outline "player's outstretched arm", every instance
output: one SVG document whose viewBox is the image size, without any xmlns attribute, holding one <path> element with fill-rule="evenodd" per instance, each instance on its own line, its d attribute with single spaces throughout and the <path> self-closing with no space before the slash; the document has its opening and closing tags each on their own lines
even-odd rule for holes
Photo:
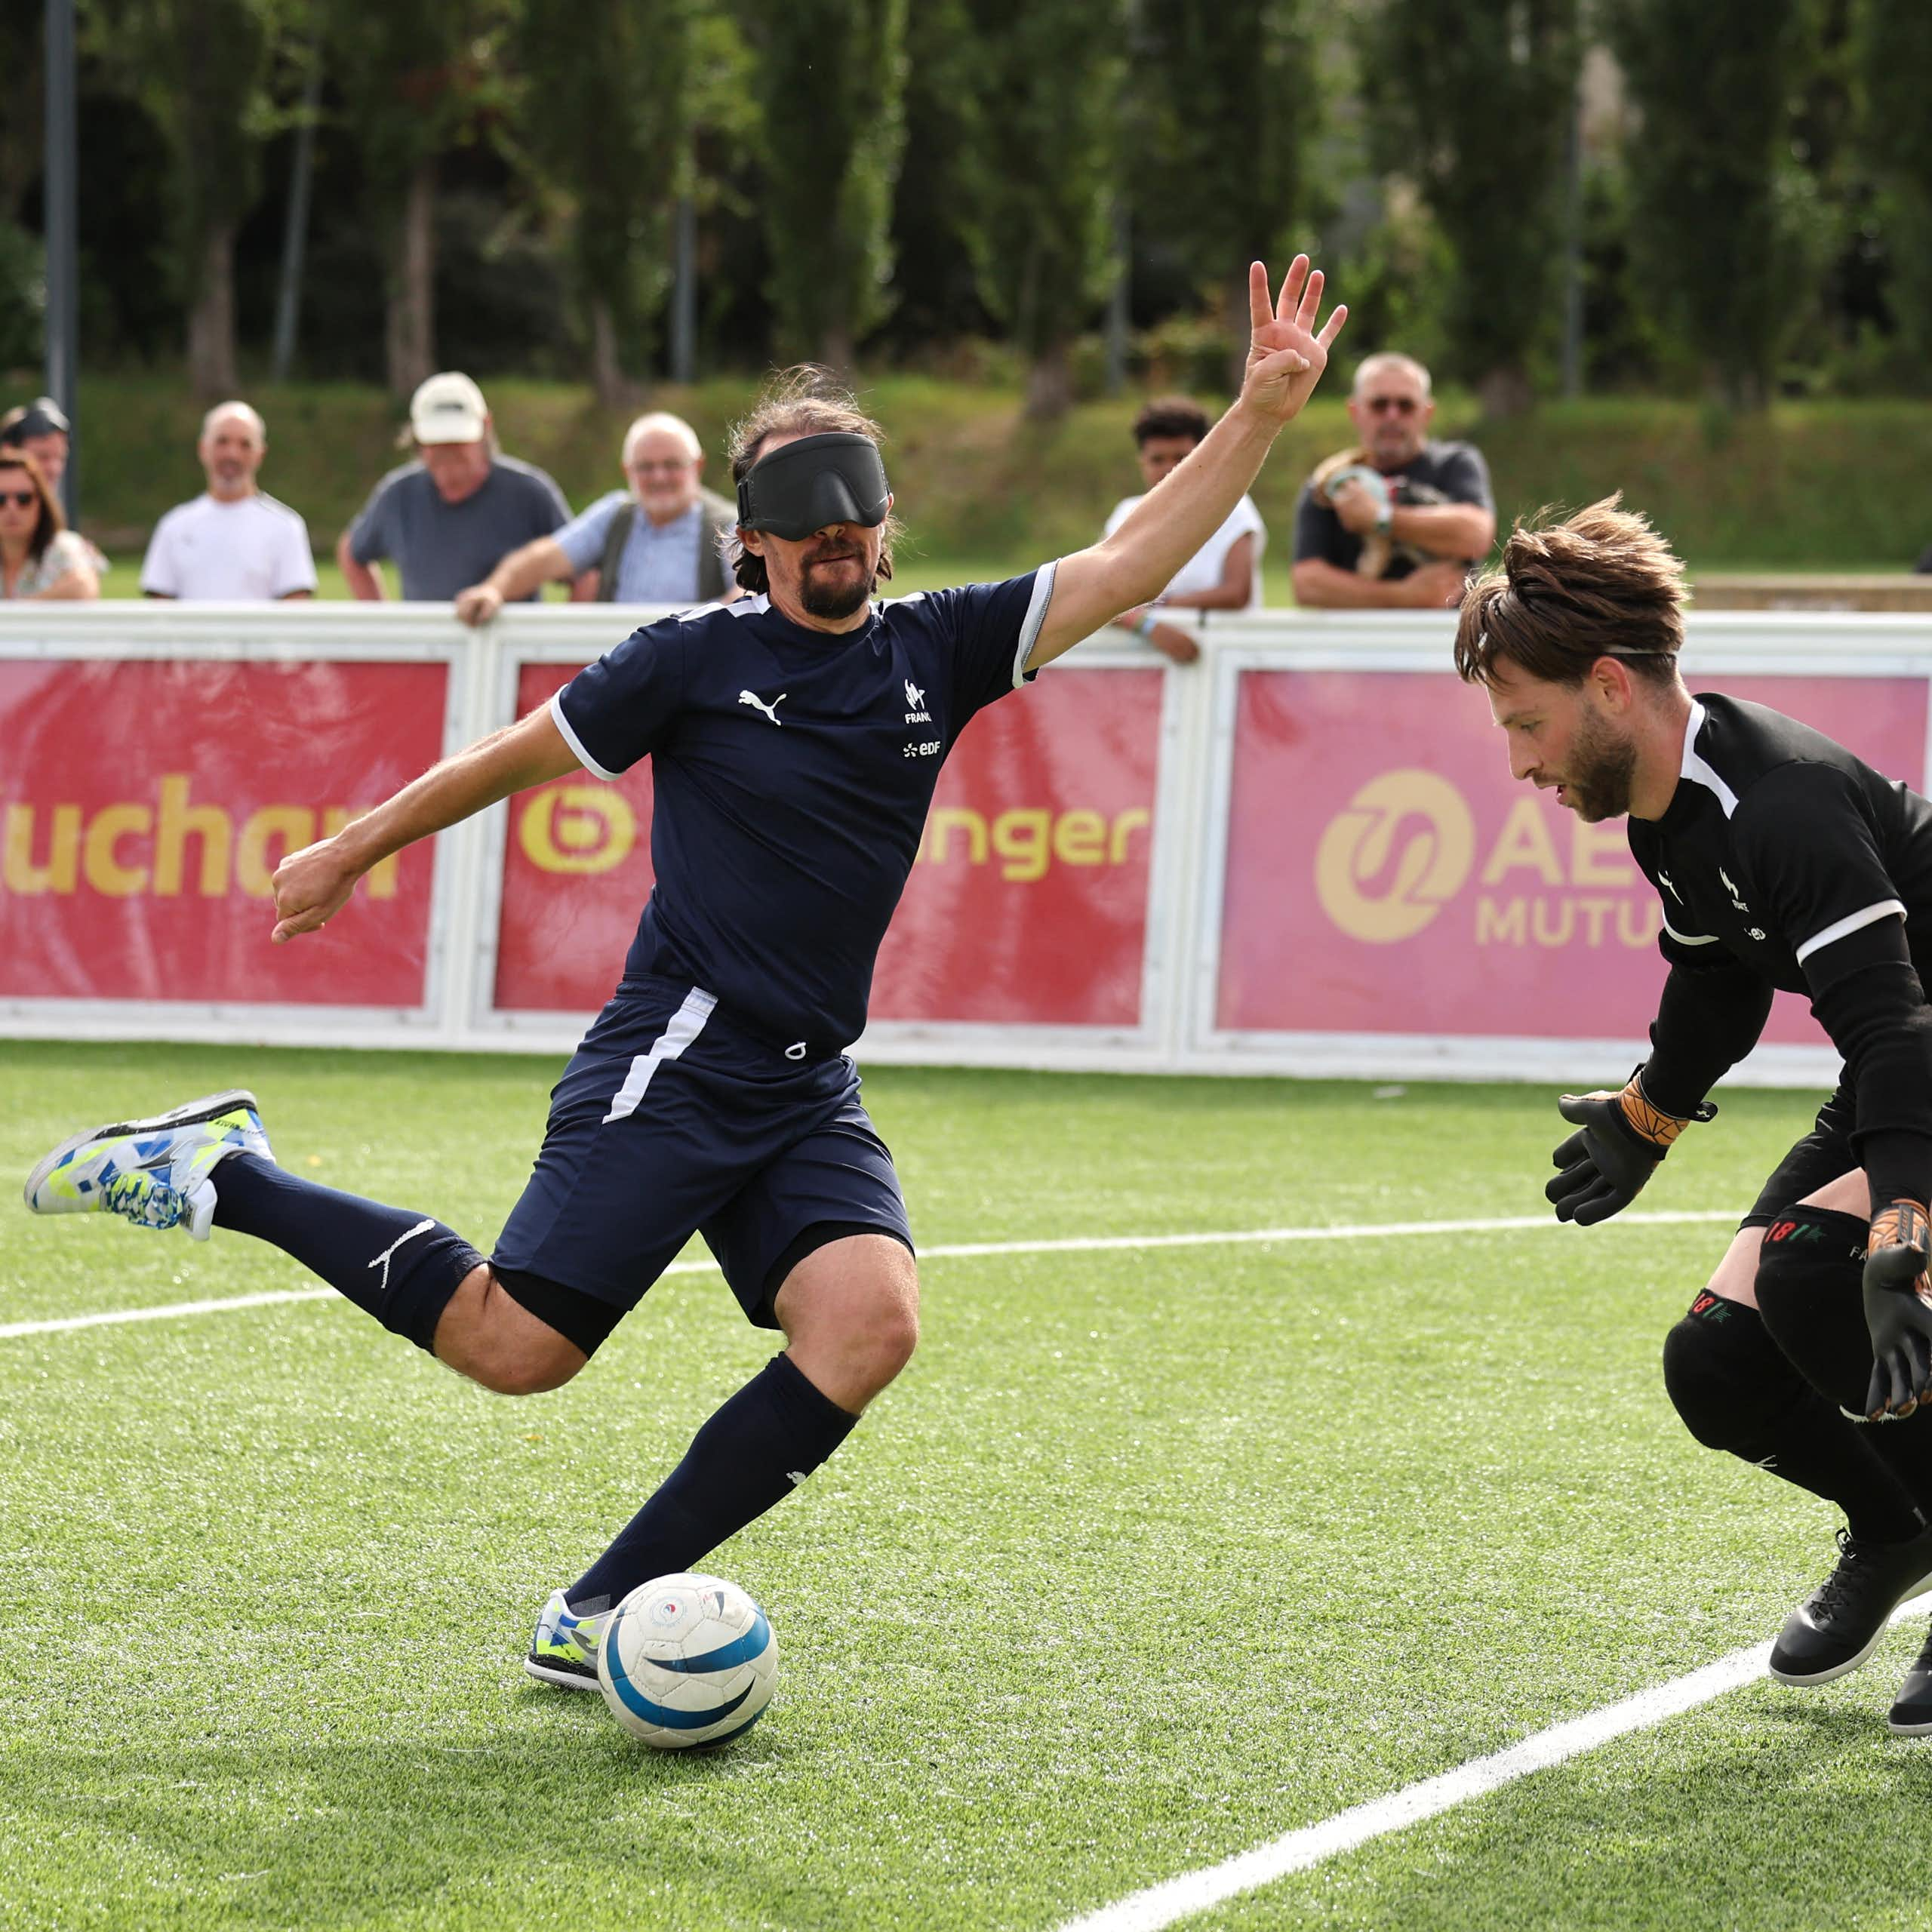
<svg viewBox="0 0 1932 1932">
<path fill-rule="evenodd" d="M 420 838 L 451 826 L 513 793 L 581 768 L 546 705 L 438 764 L 385 802 L 330 838 L 288 856 L 277 868 L 272 879 L 277 921 L 271 937 L 277 944 L 320 928 L 346 903 L 359 878 L 378 862 Z"/>
<path fill-rule="evenodd" d="M 1251 343 L 1241 393 L 1206 438 L 1153 489 L 1109 537 L 1058 562 L 1048 611 L 1027 664 L 1030 669 L 1048 663 L 1128 611 L 1154 598 L 1222 525 L 1254 481 L 1275 437 L 1312 395 L 1348 312 L 1340 306 L 1317 328 L 1324 277 L 1299 254 L 1287 272 L 1278 299 L 1271 300 L 1267 271 L 1260 262 L 1250 266 Z"/>
</svg>

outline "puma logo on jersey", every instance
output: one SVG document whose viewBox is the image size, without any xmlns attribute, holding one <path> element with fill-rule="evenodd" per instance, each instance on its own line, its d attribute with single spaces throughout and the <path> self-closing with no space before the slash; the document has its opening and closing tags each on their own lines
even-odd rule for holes
<svg viewBox="0 0 1932 1932">
<path fill-rule="evenodd" d="M 781 694 L 768 704 L 748 690 L 741 690 L 738 700 L 740 705 L 747 705 L 755 708 L 765 715 L 775 727 L 781 724 L 776 715 L 776 706 L 785 701 L 787 694 Z"/>
</svg>

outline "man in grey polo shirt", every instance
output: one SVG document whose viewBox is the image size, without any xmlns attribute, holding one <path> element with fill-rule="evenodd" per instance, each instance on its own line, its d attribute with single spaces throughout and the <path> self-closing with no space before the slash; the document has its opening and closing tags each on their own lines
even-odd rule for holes
<svg viewBox="0 0 1932 1932">
<path fill-rule="evenodd" d="M 467 375 L 447 371 L 430 377 L 417 389 L 410 405 L 410 432 L 416 459 L 384 476 L 337 546 L 337 558 L 352 591 L 360 599 L 380 600 L 386 593 L 374 565 L 383 558 L 393 561 L 401 575 L 403 599 L 445 601 L 475 581 L 507 551 L 559 529 L 569 521 L 569 508 L 555 483 L 542 470 L 499 453 L 482 393 Z"/>
<path fill-rule="evenodd" d="M 489 621 L 506 601 L 527 596 L 543 582 L 573 578 L 595 582 L 590 594 L 601 601 L 676 606 L 728 601 L 740 593 L 724 568 L 721 545 L 737 525 L 736 505 L 701 488 L 702 445 L 691 426 L 675 415 L 657 411 L 634 420 L 623 439 L 623 465 L 630 488 L 611 491 L 555 534 L 538 537 L 502 558 L 485 579 L 457 593 L 457 614 L 473 625 Z"/>
</svg>

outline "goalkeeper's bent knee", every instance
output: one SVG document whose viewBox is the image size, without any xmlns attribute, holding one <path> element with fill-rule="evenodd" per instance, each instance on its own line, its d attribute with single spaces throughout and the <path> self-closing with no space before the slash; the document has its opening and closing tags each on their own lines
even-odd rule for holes
<svg viewBox="0 0 1932 1932">
<path fill-rule="evenodd" d="M 1771 1337 L 1757 1309 L 1703 1292 L 1666 1336 L 1662 1358 L 1668 1396 L 1692 1436 L 1703 1446 L 1758 1463 L 1774 1453 L 1781 1420 L 1807 1392 L 1803 1377 Z"/>
</svg>

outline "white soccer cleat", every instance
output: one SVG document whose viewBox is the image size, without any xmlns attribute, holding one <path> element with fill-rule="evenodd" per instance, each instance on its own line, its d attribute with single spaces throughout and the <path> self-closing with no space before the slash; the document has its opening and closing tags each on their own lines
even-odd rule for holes
<svg viewBox="0 0 1932 1932">
<path fill-rule="evenodd" d="M 571 1612 L 563 1589 L 554 1590 L 543 1609 L 524 1666 L 529 1676 L 565 1688 L 597 1690 L 599 1687 L 597 1665 L 598 1649 L 605 1630 L 611 1620 L 611 1612 L 580 1617 Z"/>
<path fill-rule="evenodd" d="M 145 1120 L 107 1124 L 72 1137 L 46 1155 L 28 1177 L 23 1195 L 29 1210 L 41 1215 L 103 1211 L 120 1215 L 137 1226 L 162 1230 L 184 1224 L 194 1239 L 208 1239 L 217 1196 L 211 1176 L 220 1161 L 236 1152 L 275 1159 L 252 1093 L 231 1089 Z"/>
</svg>

